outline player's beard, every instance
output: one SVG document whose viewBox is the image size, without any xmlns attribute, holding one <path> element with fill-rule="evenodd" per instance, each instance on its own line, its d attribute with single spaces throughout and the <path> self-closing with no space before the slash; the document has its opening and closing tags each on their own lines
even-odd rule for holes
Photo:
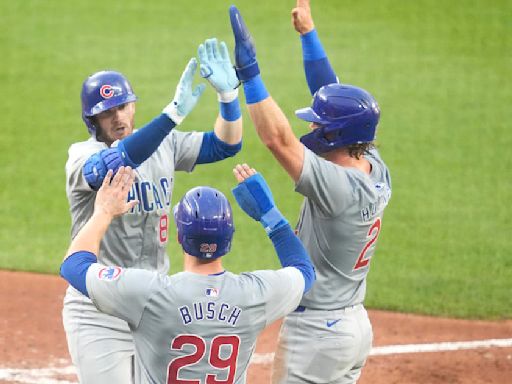
<svg viewBox="0 0 512 384">
<path fill-rule="evenodd" d="M 102 128 L 99 124 L 96 123 L 97 128 L 96 133 L 96 137 L 98 141 L 104 142 L 110 147 L 113 142 L 120 140 L 132 134 L 134 129 L 134 119 L 135 117 L 134 114 L 126 121 L 113 125 L 107 129 Z"/>
</svg>

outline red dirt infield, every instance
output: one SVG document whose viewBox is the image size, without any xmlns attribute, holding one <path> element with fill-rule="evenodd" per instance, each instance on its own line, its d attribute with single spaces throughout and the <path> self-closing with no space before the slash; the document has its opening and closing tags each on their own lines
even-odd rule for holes
<svg viewBox="0 0 512 384">
<path fill-rule="evenodd" d="M 57 373 L 53 378 L 35 379 L 25 379 L 23 375 L 15 376 L 6 374 L 7 370 L 40 369 L 51 367 L 67 367 L 71 365 L 61 319 L 62 302 L 67 284 L 57 276 L 4 271 L 0 271 L 0 383 L 63 383 L 76 382 L 76 377 L 65 372 Z M 451 351 L 374 355 L 369 358 L 358 384 L 389 384 L 400 383 L 437 384 L 441 383 L 500 384 L 512 383 L 512 346 L 490 347 Z M 512 338 L 512 320 L 500 321 L 472 321 L 429 317 L 369 310 L 375 336 L 374 347 L 403 344 L 423 344 Z M 262 354 L 274 352 L 279 326 L 278 322 L 266 329 L 258 341 L 256 352 Z M 270 382 L 271 362 L 257 363 L 249 367 L 248 384 L 265 384 Z"/>
</svg>

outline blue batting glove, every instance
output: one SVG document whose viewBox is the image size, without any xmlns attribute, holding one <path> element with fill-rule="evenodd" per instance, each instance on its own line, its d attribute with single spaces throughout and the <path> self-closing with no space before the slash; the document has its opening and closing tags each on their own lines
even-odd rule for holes
<svg viewBox="0 0 512 384">
<path fill-rule="evenodd" d="M 256 60 L 256 49 L 252 38 L 239 11 L 235 6 L 231 6 L 229 10 L 231 24 L 235 40 L 235 67 L 238 78 L 243 82 L 251 79 L 260 73 L 257 61 Z"/>
<path fill-rule="evenodd" d="M 266 231 L 269 235 L 277 229 L 289 223 L 275 205 L 272 194 L 264 178 L 258 172 L 240 183 L 231 191 L 240 207 L 251 217 L 262 224 Z"/>
<path fill-rule="evenodd" d="M 192 88 L 193 78 L 197 68 L 197 60 L 193 57 L 189 62 L 183 73 L 177 86 L 175 95 L 172 102 L 163 109 L 162 113 L 166 114 L 176 125 L 180 124 L 183 120 L 191 111 L 194 108 L 205 89 L 206 85 L 202 84 L 197 85 L 193 90 Z"/>
<path fill-rule="evenodd" d="M 203 78 L 207 79 L 210 84 L 214 87 L 218 94 L 219 101 L 228 103 L 236 99 L 238 95 L 238 89 L 239 81 L 230 59 L 227 47 L 224 41 L 218 44 L 216 37 L 205 41 L 205 43 L 199 45 L 198 51 L 198 55 L 200 62 L 200 73 Z"/>
</svg>

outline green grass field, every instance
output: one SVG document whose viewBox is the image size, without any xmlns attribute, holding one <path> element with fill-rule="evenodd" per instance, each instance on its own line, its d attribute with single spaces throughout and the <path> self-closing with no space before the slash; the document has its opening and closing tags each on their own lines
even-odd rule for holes
<svg viewBox="0 0 512 384">
<path fill-rule="evenodd" d="M 393 194 L 369 277 L 367 305 L 372 308 L 471 318 L 512 318 L 512 230 L 510 201 L 512 197 L 512 134 L 509 111 L 512 100 L 512 3 L 504 0 L 476 0 L 362 1 L 313 0 L 313 11 L 320 36 L 341 81 L 366 88 L 375 95 L 383 111 L 377 140 L 393 176 Z M 100 69 L 109 68 L 126 73 L 139 97 L 137 108 L 138 127 L 160 112 L 169 101 L 184 66 L 203 40 L 214 35 L 233 46 L 227 11 L 231 1 L 85 1 L 0 1 L 0 84 L 2 95 L 0 106 L 0 268 L 56 273 L 69 241 L 69 219 L 65 188 L 64 166 L 69 145 L 89 137 L 80 117 L 79 91 L 84 77 Z M 297 135 L 307 132 L 307 126 L 292 115 L 295 109 L 308 105 L 311 100 L 303 77 L 299 38 L 291 27 L 289 13 L 295 1 L 236 1 L 255 39 L 262 75 L 269 90 L 290 119 Z M 297 218 L 301 197 L 293 191 L 293 184 L 258 140 L 246 113 L 243 151 L 237 157 L 218 164 L 198 167 L 192 174 L 178 174 L 173 203 L 192 185 L 213 185 L 228 194 L 235 183 L 230 170 L 236 162 L 248 162 L 264 174 L 273 189 L 277 204 L 293 223 Z M 236 230 L 232 254 L 224 259 L 227 267 L 234 271 L 278 267 L 278 262 L 262 229 L 234 205 Z M 217 112 L 216 96 L 210 88 L 180 130 L 210 130 Z M 174 242 L 170 247 L 172 273 L 181 269 L 180 251 Z"/>
</svg>

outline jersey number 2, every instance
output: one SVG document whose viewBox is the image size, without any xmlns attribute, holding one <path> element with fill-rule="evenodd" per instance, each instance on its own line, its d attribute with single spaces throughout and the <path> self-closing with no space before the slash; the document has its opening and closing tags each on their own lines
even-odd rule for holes
<svg viewBox="0 0 512 384">
<path fill-rule="evenodd" d="M 211 367 L 218 369 L 228 369 L 227 378 L 224 380 L 219 380 L 216 375 L 210 373 L 206 374 L 206 380 L 188 380 L 179 378 L 179 370 L 184 367 L 198 363 L 204 357 L 206 350 L 206 343 L 204 339 L 196 335 L 188 334 L 180 335 L 173 339 L 171 345 L 171 349 L 176 350 L 182 350 L 184 345 L 191 345 L 195 348 L 195 352 L 173 359 L 168 366 L 167 381 L 168 384 L 200 384 L 203 382 L 207 384 L 232 384 L 234 381 L 240 342 L 240 337 L 233 335 L 219 335 L 212 339 L 210 350 L 208 354 L 208 362 Z M 224 349 L 229 348 L 229 355 L 225 358 L 221 358 L 220 351 L 224 345 Z"/>
<path fill-rule="evenodd" d="M 381 226 L 381 220 L 379 216 L 370 228 L 366 237 L 370 237 L 360 254 L 354 266 L 353 271 L 355 271 L 361 268 L 366 267 L 370 263 L 371 257 L 366 257 L 366 254 L 370 247 L 374 244 L 378 237 L 380 232 Z"/>
</svg>

